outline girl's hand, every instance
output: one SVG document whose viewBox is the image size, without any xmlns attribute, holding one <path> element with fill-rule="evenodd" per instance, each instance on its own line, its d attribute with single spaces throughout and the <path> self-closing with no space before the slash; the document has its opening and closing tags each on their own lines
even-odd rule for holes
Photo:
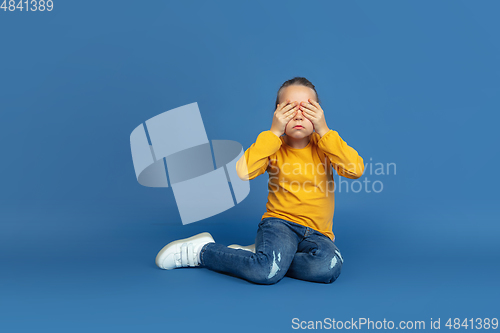
<svg viewBox="0 0 500 333">
<path fill-rule="evenodd" d="M 327 126 L 323 111 L 319 104 L 315 101 L 311 99 L 308 99 L 309 103 L 303 102 L 299 105 L 300 111 L 301 109 L 303 115 L 312 122 L 314 129 L 321 137 L 325 134 L 330 130 Z"/>
<path fill-rule="evenodd" d="M 280 104 L 279 103 L 276 110 L 274 113 L 271 129 L 270 130 L 279 137 L 283 134 L 288 123 L 294 116 L 297 111 L 299 106 L 297 102 L 290 103 L 288 99 L 287 101 Z"/>
</svg>

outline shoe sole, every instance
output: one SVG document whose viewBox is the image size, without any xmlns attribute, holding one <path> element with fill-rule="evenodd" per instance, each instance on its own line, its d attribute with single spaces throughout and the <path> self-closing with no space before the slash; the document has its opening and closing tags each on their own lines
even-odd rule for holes
<svg viewBox="0 0 500 333">
<path fill-rule="evenodd" d="M 169 270 L 173 269 L 178 267 L 170 268 L 165 268 L 161 266 L 160 265 L 160 259 L 162 256 L 170 246 L 174 246 L 175 245 L 184 243 L 188 243 L 195 240 L 198 241 L 215 242 L 213 238 L 210 233 L 206 232 L 205 232 L 192 236 L 188 238 L 176 240 L 169 243 L 162 248 L 157 255 L 155 261 L 156 264 L 159 268 Z"/>
</svg>

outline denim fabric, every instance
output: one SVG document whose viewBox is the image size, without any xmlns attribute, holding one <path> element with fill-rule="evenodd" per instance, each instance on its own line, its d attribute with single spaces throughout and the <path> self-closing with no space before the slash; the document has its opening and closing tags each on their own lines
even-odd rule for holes
<svg viewBox="0 0 500 333">
<path fill-rule="evenodd" d="M 233 249 L 218 243 L 208 243 L 202 247 L 200 255 L 201 262 L 200 266 L 215 271 L 225 273 L 242 278 L 254 283 L 263 284 L 273 284 L 278 282 L 285 276 L 308 281 L 323 283 L 332 283 L 337 279 L 341 271 L 343 260 L 339 250 L 332 240 L 325 235 L 315 230 L 290 221 L 272 217 L 261 219 L 255 241 L 255 253 L 241 249 Z"/>
</svg>

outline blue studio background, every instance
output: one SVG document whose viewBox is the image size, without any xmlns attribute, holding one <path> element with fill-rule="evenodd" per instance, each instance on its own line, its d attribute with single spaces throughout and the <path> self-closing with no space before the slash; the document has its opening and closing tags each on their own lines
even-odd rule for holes
<svg viewBox="0 0 500 333">
<path fill-rule="evenodd" d="M 441 318 L 441 330 L 448 318 L 499 318 L 500 272 L 498 166 L 499 76 L 499 3 L 495 1 L 254 1 L 250 2 L 108 1 L 54 1 L 53 12 L 0 11 L 1 46 L 0 61 L 0 130 L 2 186 L 0 192 L 0 330 L 7 332 L 49 331 L 56 332 L 122 331 L 199 332 L 293 332 L 292 319 L 309 320 L 365 318 L 372 320 L 415 321 Z M 301 75 L 316 85 L 327 123 L 369 163 L 395 163 L 398 171 L 379 176 L 366 170 L 363 178 L 384 183 L 381 193 L 346 190 L 336 193 L 334 232 L 345 261 L 340 278 L 329 286 L 286 278 L 275 285 L 263 286 L 205 269 L 160 270 L 153 262 L 158 251 L 170 241 L 207 230 L 222 244 L 252 244 L 267 200 L 267 174 L 251 181 L 251 193 L 242 203 L 225 212 L 196 223 L 182 225 L 171 189 L 142 187 L 135 178 L 130 149 L 130 133 L 139 123 L 168 110 L 197 101 L 209 138 L 239 141 L 246 150 L 261 132 L 270 128 L 276 93 L 282 82 Z"/>
</svg>

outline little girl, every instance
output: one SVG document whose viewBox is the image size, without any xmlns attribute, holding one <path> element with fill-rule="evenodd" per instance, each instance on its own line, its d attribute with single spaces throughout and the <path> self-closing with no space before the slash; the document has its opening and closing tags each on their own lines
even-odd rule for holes
<svg viewBox="0 0 500 333">
<path fill-rule="evenodd" d="M 275 284 L 285 276 L 303 280 L 330 284 L 340 276 L 343 259 L 335 243 L 333 231 L 334 199 L 333 167 L 340 176 L 355 179 L 360 177 L 364 171 L 363 160 L 354 149 L 346 144 L 336 131 L 329 129 L 314 85 L 304 77 L 296 77 L 285 82 L 278 90 L 274 115 L 270 130 L 261 132 L 255 141 L 236 164 L 238 175 L 243 180 L 253 179 L 267 171 L 269 175 L 267 209 L 259 224 L 254 246 L 243 247 L 236 245 L 229 247 L 216 242 L 208 232 L 168 243 L 156 256 L 156 265 L 163 269 L 198 266 L 233 275 L 258 284 Z"/>
</svg>

